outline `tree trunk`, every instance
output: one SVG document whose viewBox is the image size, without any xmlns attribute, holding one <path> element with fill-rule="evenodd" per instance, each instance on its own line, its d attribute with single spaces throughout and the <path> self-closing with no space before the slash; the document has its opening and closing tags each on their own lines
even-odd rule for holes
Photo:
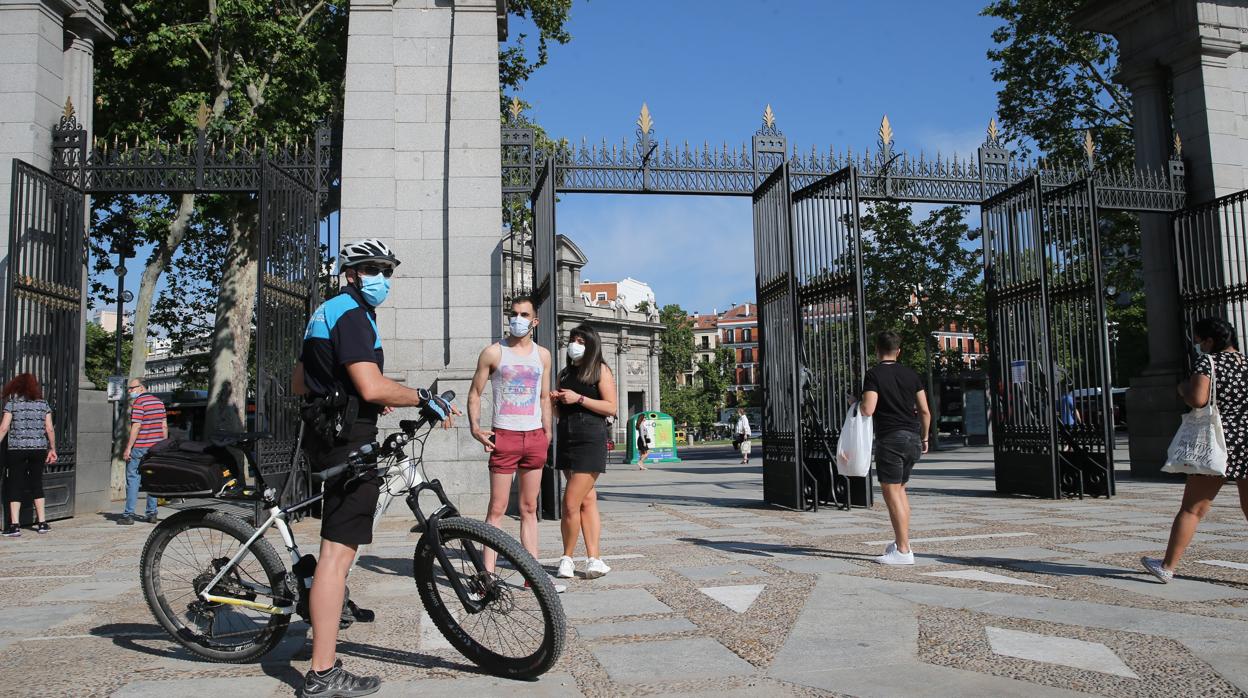
<svg viewBox="0 0 1248 698">
<path fill-rule="evenodd" d="M 174 255 L 185 237 L 194 208 L 195 194 L 182 194 L 175 218 L 171 221 L 165 236 L 160 242 L 144 270 L 141 280 L 135 311 L 133 330 L 132 351 L 129 373 L 130 378 L 142 378 L 146 372 L 146 342 L 148 331 L 148 324 L 153 302 L 154 294 L 160 277 L 168 268 Z"/>
<path fill-rule="evenodd" d="M 234 213 L 231 221 L 228 251 L 218 293 L 215 322 L 209 361 L 209 387 L 206 429 L 209 435 L 219 431 L 241 432 L 246 430 L 246 407 L 248 394 L 252 320 L 257 290 L 257 226 L 254 210 L 241 210 Z"/>
</svg>

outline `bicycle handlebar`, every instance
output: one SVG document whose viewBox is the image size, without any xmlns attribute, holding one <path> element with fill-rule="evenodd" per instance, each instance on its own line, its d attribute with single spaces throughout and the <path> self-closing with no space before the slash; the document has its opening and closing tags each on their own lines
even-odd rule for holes
<svg viewBox="0 0 1248 698">
<path fill-rule="evenodd" d="M 409 439 L 414 436 L 417 430 L 430 423 L 434 416 L 424 412 L 418 420 L 400 420 L 400 431 L 406 435 L 406 439 L 396 439 L 400 434 L 394 434 L 386 440 L 384 447 L 376 443 L 365 444 L 348 455 L 346 462 L 312 474 L 315 481 L 326 482 L 348 471 L 354 476 L 370 469 L 367 465 L 376 467 L 372 464 L 367 464 L 366 460 L 375 454 L 382 458 L 391 454 L 396 450 L 406 444 Z M 438 397 L 449 405 L 455 400 L 455 392 L 447 390 Z"/>
</svg>

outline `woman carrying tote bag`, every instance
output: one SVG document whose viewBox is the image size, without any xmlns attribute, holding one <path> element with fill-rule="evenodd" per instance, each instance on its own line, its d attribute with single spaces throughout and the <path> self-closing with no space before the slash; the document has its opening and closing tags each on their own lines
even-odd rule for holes
<svg viewBox="0 0 1248 698">
<path fill-rule="evenodd" d="M 1221 319 L 1209 318 L 1197 322 L 1194 328 L 1194 343 L 1201 352 L 1195 364 L 1195 372 L 1189 380 L 1179 385 L 1179 394 L 1190 407 L 1200 410 L 1213 400 L 1215 422 L 1219 416 L 1225 443 L 1225 475 L 1188 474 L 1181 507 L 1173 523 L 1164 559 L 1145 557 L 1140 560 L 1146 569 L 1160 581 L 1166 583 L 1172 579 L 1174 570 L 1192 539 L 1200 521 L 1208 512 L 1214 499 L 1226 481 L 1234 481 L 1238 489 L 1242 509 L 1248 517 L 1248 358 L 1238 351 L 1235 328 Z M 1213 462 L 1200 466 L 1220 466 L 1221 453 L 1211 453 Z"/>
</svg>

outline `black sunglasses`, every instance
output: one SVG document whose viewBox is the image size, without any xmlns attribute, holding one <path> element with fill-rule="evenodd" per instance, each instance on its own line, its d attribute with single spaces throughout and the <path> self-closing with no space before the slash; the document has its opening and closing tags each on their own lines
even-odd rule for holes
<svg viewBox="0 0 1248 698">
<path fill-rule="evenodd" d="M 391 278 L 394 272 L 394 268 L 390 266 L 386 266 L 367 264 L 355 266 L 355 268 L 359 274 L 367 276 L 375 276 L 380 274 L 387 278 Z"/>
</svg>

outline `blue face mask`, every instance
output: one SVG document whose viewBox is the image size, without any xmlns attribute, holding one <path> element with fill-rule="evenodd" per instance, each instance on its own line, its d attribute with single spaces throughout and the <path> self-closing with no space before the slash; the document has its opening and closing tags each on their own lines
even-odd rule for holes
<svg viewBox="0 0 1248 698">
<path fill-rule="evenodd" d="M 388 296 L 390 289 L 390 280 L 381 274 L 371 276 L 360 275 L 360 292 L 363 297 L 372 307 L 376 307 L 383 303 Z"/>
</svg>

